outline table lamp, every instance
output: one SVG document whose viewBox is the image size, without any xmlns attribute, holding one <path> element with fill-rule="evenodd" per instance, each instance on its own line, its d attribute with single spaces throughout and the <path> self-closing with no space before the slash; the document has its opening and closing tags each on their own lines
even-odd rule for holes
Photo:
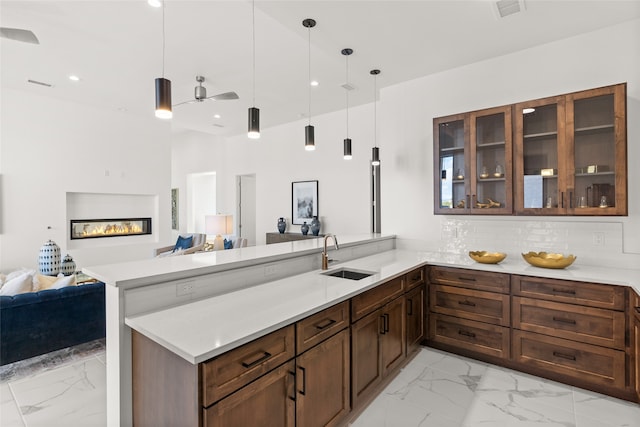
<svg viewBox="0 0 640 427">
<path fill-rule="evenodd" d="M 205 232 L 207 235 L 216 235 L 214 242 L 213 250 L 224 250 L 224 239 L 221 234 L 230 234 L 233 232 L 232 219 L 232 215 L 222 215 L 205 215 Z"/>
</svg>

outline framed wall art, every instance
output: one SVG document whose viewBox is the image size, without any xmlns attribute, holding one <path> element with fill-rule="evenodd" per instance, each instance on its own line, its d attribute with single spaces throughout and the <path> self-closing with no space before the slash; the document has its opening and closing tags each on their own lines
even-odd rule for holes
<svg viewBox="0 0 640 427">
<path fill-rule="evenodd" d="M 318 180 L 313 181 L 304 181 L 292 182 L 292 224 L 302 225 L 305 221 L 310 224 L 314 216 L 318 216 Z"/>
</svg>

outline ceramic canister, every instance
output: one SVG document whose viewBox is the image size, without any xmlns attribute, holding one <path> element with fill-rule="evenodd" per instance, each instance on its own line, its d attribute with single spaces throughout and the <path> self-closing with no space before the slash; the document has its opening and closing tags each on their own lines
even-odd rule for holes
<svg viewBox="0 0 640 427">
<path fill-rule="evenodd" d="M 76 269 L 76 264 L 72 257 L 68 254 L 63 258 L 60 268 L 60 272 L 64 274 L 65 276 L 69 276 L 75 273 Z"/>
<path fill-rule="evenodd" d="M 44 275 L 48 275 L 55 276 L 60 272 L 61 256 L 59 247 L 53 240 L 49 240 L 40 248 L 39 257 L 39 272 Z"/>
</svg>

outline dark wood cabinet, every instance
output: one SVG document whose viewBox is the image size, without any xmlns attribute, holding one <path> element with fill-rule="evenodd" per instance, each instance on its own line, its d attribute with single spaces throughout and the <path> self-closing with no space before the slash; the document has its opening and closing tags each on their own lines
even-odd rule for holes
<svg viewBox="0 0 640 427">
<path fill-rule="evenodd" d="M 439 171 L 435 181 L 435 214 L 512 214 L 512 155 L 511 106 L 505 106 L 434 119 L 434 170 Z"/>
<path fill-rule="evenodd" d="M 632 292 L 631 315 L 631 334 L 633 346 L 633 368 L 632 383 L 634 384 L 635 396 L 638 402 L 640 402 L 640 296 L 634 292 Z"/>
<path fill-rule="evenodd" d="M 425 325 L 427 316 L 426 311 L 426 288 L 423 280 L 421 285 L 415 287 L 406 294 L 406 342 L 408 355 L 418 350 L 425 337 L 426 329 Z"/>
<path fill-rule="evenodd" d="M 294 362 L 290 361 L 256 380 L 208 408 L 203 409 L 204 414 L 203 419 L 205 427 L 292 427 L 296 426 L 295 412 L 294 379 Z"/>
<path fill-rule="evenodd" d="M 384 378 L 388 375 L 403 362 L 406 356 L 406 320 L 405 297 L 400 297 L 385 305 L 381 311 L 383 325 L 380 334 L 382 374 Z"/>
<path fill-rule="evenodd" d="M 515 130 L 514 134 L 515 156 L 515 205 L 517 214 L 540 215 L 627 215 L 626 92 L 626 83 L 588 90 L 516 104 L 514 108 Z"/>
<path fill-rule="evenodd" d="M 341 332 L 313 347 L 296 358 L 296 421 L 298 426 L 313 427 L 336 426 L 350 413 L 350 353 L 349 330 L 344 328 Z"/>
<path fill-rule="evenodd" d="M 627 215 L 627 162 L 626 83 L 555 96 L 472 112 L 433 119 L 434 161 L 434 213 L 441 214 L 592 215 Z"/>
</svg>

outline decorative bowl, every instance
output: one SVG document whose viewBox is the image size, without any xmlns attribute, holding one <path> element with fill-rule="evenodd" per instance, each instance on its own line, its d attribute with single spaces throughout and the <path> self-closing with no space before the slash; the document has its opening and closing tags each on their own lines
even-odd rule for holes
<svg viewBox="0 0 640 427">
<path fill-rule="evenodd" d="M 571 254 L 566 256 L 562 254 L 542 252 L 529 252 L 522 255 L 526 262 L 534 266 L 543 268 L 562 269 L 571 265 L 577 257 Z"/>
<path fill-rule="evenodd" d="M 500 262 L 505 259 L 507 255 L 504 253 L 498 252 L 476 251 L 472 251 L 468 253 L 470 257 L 477 262 L 487 264 L 496 264 Z"/>
</svg>

